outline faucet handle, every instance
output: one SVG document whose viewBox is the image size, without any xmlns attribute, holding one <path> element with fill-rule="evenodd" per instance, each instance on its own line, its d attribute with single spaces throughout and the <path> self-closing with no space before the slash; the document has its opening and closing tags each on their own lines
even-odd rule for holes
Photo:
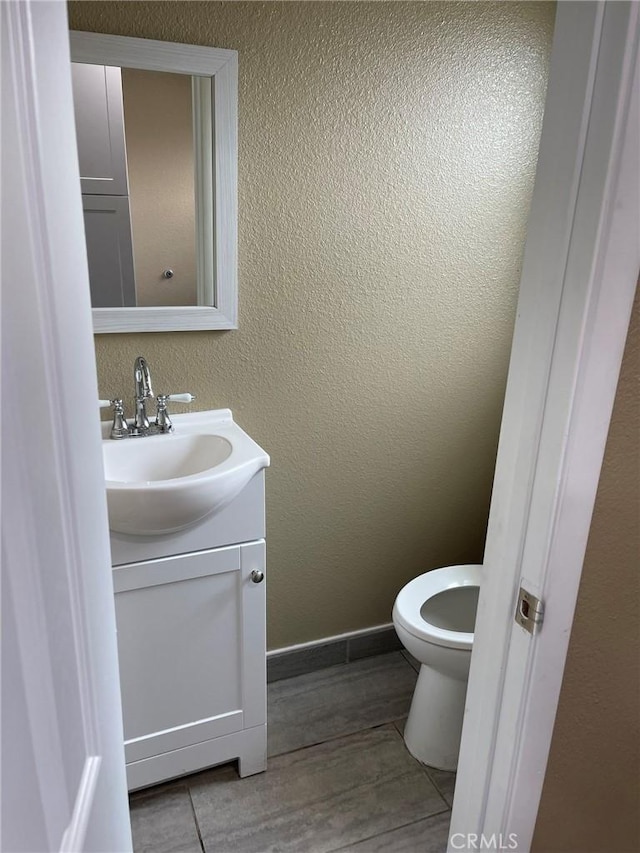
<svg viewBox="0 0 640 853">
<path fill-rule="evenodd" d="M 174 428 L 167 410 L 167 402 L 176 402 L 186 404 L 190 403 L 195 400 L 195 396 L 187 392 L 174 394 L 165 395 L 159 394 L 156 398 L 157 410 L 156 414 L 155 425 L 159 432 L 168 433 L 173 432 Z"/>
<path fill-rule="evenodd" d="M 98 400 L 99 407 L 102 408 L 113 406 L 113 422 L 110 434 L 110 439 L 119 439 L 128 437 L 129 433 L 129 427 L 124 414 L 123 399 L 114 399 L 112 400 Z"/>
<path fill-rule="evenodd" d="M 186 392 L 177 393 L 166 395 L 166 400 L 169 402 L 175 402 L 179 403 L 188 404 L 194 401 L 196 397 L 190 393 Z"/>
</svg>

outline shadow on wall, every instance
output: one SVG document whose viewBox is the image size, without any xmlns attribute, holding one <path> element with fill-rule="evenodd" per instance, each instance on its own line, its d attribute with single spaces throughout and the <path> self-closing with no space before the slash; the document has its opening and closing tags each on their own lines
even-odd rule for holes
<svg viewBox="0 0 640 853">
<path fill-rule="evenodd" d="M 129 391 L 132 359 L 142 352 L 151 364 L 158 387 L 182 391 L 186 381 L 202 409 L 226 406 L 273 457 L 267 480 L 269 591 L 269 647 L 274 648 L 387 622 L 396 590 L 412 575 L 434 565 L 481 560 L 529 204 L 533 186 L 555 9 L 552 3 L 416 3 L 72 2 L 69 7 L 72 28 L 230 48 L 239 50 L 239 187 L 240 327 L 231 333 L 189 333 L 99 336 L 96 342 L 101 397 Z"/>
</svg>

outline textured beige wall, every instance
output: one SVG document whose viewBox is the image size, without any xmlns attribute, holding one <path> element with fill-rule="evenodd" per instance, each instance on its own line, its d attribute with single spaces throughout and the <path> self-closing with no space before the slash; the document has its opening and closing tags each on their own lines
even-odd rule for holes
<svg viewBox="0 0 640 853">
<path fill-rule="evenodd" d="M 240 330 L 229 332 L 98 336 L 96 343 L 101 396 L 131 394 L 133 358 L 141 352 L 149 359 L 157 390 L 196 392 L 199 408 L 230 406 L 239 422 L 272 454 L 267 480 L 269 646 L 273 648 L 387 622 L 396 592 L 412 577 L 434 566 L 482 560 L 483 548 L 528 208 L 533 184 L 555 8 L 551 3 L 217 3 L 73 2 L 70 7 L 71 28 L 232 48 L 239 51 L 239 242 Z"/>
<path fill-rule="evenodd" d="M 537 853 L 637 853 L 640 847 L 640 559 L 640 398 L 638 394 L 640 375 L 640 290 L 636 297 L 595 506 L 548 765 L 532 849 Z"/>
<path fill-rule="evenodd" d="M 144 306 L 197 304 L 193 130 L 191 76 L 130 69 L 123 69 L 122 78 L 137 304 Z M 170 279 L 164 279 L 161 272 L 169 267 L 176 274 Z"/>
</svg>

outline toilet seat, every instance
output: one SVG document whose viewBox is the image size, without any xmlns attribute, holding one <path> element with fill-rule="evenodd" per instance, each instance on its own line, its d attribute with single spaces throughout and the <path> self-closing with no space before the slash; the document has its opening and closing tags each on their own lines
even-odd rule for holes
<svg viewBox="0 0 640 853">
<path fill-rule="evenodd" d="M 460 565 L 433 570 L 417 577 L 404 586 L 396 598 L 393 610 L 393 618 L 408 632 L 419 639 L 438 645 L 457 649 L 472 650 L 474 634 L 440 628 L 426 621 L 421 614 L 421 610 L 427 600 L 440 593 L 463 586 L 480 586 L 483 575 L 481 565 Z"/>
</svg>

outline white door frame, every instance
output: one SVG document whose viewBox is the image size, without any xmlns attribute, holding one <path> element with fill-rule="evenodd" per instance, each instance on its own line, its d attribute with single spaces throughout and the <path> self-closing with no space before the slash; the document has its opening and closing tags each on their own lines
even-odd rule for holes
<svg viewBox="0 0 640 853">
<path fill-rule="evenodd" d="M 640 8 L 637 3 L 561 2 L 558 8 L 540 152 L 526 246 L 485 553 L 486 579 L 481 589 L 448 851 L 472 849 L 483 841 L 523 851 L 530 849 L 549 751 L 586 544 L 640 264 L 639 88 L 637 58 Z M 513 621 L 520 585 L 546 602 L 542 629 L 534 637 Z"/>
</svg>

